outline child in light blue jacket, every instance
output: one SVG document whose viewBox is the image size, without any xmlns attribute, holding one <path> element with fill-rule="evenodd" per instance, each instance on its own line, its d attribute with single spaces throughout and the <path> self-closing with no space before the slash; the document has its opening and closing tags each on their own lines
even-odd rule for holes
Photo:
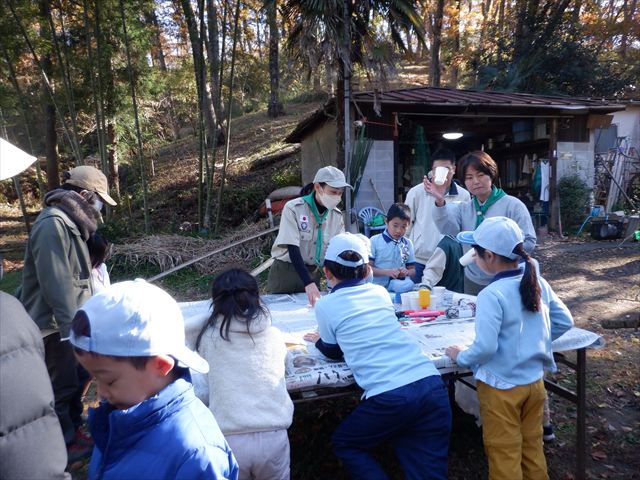
<svg viewBox="0 0 640 480">
<path fill-rule="evenodd" d="M 466 349 L 456 346 L 446 348 L 446 354 L 461 366 L 471 368 L 477 381 L 477 388 L 483 425 L 483 439 L 489 463 L 489 478 L 548 478 L 542 438 L 542 420 L 545 395 L 543 376 L 545 370 L 554 371 L 556 367 L 553 357 L 551 342 L 572 327 L 573 321 L 571 314 L 546 281 L 537 275 L 533 260 L 524 249 L 524 236 L 519 226 L 511 219 L 504 217 L 493 217 L 484 220 L 474 232 L 460 232 L 456 238 L 462 243 L 471 244 L 476 251 L 476 263 L 486 273 L 494 276 L 492 282 L 477 296 L 476 337 L 472 345 Z M 518 263 L 522 260 L 526 261 L 524 269 Z"/>
</svg>

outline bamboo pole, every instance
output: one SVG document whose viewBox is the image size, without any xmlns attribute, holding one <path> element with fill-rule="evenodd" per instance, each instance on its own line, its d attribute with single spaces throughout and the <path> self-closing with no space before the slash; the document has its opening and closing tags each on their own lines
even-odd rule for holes
<svg viewBox="0 0 640 480">
<path fill-rule="evenodd" d="M 179 270 L 196 263 L 215 254 L 220 253 L 231 248 L 242 244 L 278 230 L 280 226 L 276 226 L 243 239 L 234 242 L 226 246 L 218 248 L 201 256 L 190 260 L 174 267 L 166 271 L 149 278 L 147 281 L 151 283 Z"/>
</svg>

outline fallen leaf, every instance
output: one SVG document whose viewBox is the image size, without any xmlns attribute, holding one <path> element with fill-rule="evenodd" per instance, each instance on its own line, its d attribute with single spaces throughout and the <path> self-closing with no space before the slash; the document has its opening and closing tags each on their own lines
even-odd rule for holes
<svg viewBox="0 0 640 480">
<path fill-rule="evenodd" d="M 601 451 L 595 451 L 591 453 L 592 458 L 597 461 L 603 460 L 607 458 L 607 456 L 605 452 Z"/>
</svg>

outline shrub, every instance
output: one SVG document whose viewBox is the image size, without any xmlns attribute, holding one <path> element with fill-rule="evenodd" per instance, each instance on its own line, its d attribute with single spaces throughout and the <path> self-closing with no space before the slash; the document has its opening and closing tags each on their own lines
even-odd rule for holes
<svg viewBox="0 0 640 480">
<path fill-rule="evenodd" d="M 588 196 L 590 190 L 585 182 L 578 175 L 570 175 L 560 179 L 558 183 L 558 192 L 560 204 L 561 216 L 562 224 L 565 229 L 580 225 L 586 215 Z"/>
</svg>

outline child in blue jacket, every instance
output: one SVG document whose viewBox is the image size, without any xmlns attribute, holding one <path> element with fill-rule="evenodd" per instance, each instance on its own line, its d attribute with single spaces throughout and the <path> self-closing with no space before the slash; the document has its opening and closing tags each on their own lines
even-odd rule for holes
<svg viewBox="0 0 640 480">
<path fill-rule="evenodd" d="M 544 370 L 556 370 L 552 352 L 552 341 L 571 328 L 573 321 L 571 314 L 546 281 L 537 275 L 533 260 L 524 249 L 524 237 L 519 225 L 507 217 L 493 217 L 484 220 L 474 232 L 460 232 L 456 238 L 462 243 L 471 244 L 476 252 L 475 262 L 486 273 L 494 276 L 493 281 L 479 293 L 477 298 L 476 337 L 472 345 L 466 350 L 457 346 L 447 347 L 446 354 L 460 366 L 472 369 L 476 380 L 483 428 L 483 440 L 489 463 L 489 479 L 512 479 L 517 478 L 548 479 L 547 468 L 544 454 L 542 421 L 545 392 L 543 377 Z M 521 258 L 525 263 L 524 269 L 518 265 Z"/>
<path fill-rule="evenodd" d="M 335 452 L 354 479 L 383 479 L 388 478 L 371 453 L 371 449 L 384 442 L 388 442 L 396 454 L 407 479 L 447 479 L 447 474 L 451 413 L 447 391 L 437 369 L 422 353 L 418 345 L 400 328 L 388 292 L 381 286 L 366 282 L 370 267 L 367 263 L 368 252 L 365 244 L 354 235 L 346 233 L 332 237 L 325 255 L 324 272 L 328 281 L 333 286 L 331 293 L 318 301 L 315 306 L 319 333 L 306 334 L 305 339 L 316 342 L 316 347 L 329 358 L 343 358 L 352 370 L 355 380 L 364 391 L 362 402 L 338 427 L 331 438 Z"/>
<path fill-rule="evenodd" d="M 186 347 L 182 314 L 175 300 L 164 291 L 142 280 L 115 283 L 88 300 L 73 318 L 70 339 L 78 361 L 96 379 L 98 396 L 103 400 L 100 406 L 89 413 L 89 428 L 95 444 L 89 470 L 89 479 L 238 479 L 238 465 L 210 410 L 195 396 L 188 367 L 205 374 L 209 369 L 208 362 Z"/>
</svg>

